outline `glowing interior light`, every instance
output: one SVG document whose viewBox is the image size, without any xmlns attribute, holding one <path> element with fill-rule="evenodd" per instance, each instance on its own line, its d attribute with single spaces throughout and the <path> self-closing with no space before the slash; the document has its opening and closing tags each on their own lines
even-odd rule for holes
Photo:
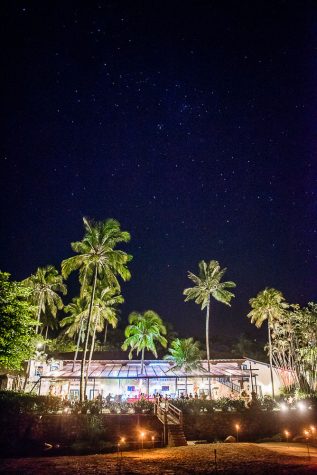
<svg viewBox="0 0 317 475">
<path fill-rule="evenodd" d="M 297 406 L 299 410 L 304 411 L 306 410 L 306 407 L 304 403 L 300 401 L 300 402 L 297 403 Z"/>
</svg>

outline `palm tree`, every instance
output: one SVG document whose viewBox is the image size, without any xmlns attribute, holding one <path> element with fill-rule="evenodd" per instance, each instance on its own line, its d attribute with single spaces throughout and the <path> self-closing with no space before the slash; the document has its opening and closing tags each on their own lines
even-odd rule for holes
<svg viewBox="0 0 317 475">
<path fill-rule="evenodd" d="M 202 352 L 200 348 L 200 343 L 196 341 L 191 337 L 186 339 L 180 339 L 178 338 L 171 342 L 171 346 L 168 350 L 170 354 L 165 356 L 164 359 L 174 362 L 174 368 L 180 369 L 187 373 L 201 367 Z M 186 380 L 186 386 L 185 390 L 187 395 L 187 377 Z M 177 377 L 176 379 L 176 385 L 177 383 Z"/>
<path fill-rule="evenodd" d="M 88 313 L 88 303 L 85 297 L 77 297 L 73 298 L 71 303 L 64 307 L 64 312 L 70 314 L 60 321 L 60 326 L 63 327 L 68 326 L 64 333 L 69 337 L 72 338 L 78 333 L 75 355 L 74 354 L 73 366 L 72 371 L 74 371 L 79 349 L 81 343 L 84 339 L 84 325 L 87 321 Z"/>
<path fill-rule="evenodd" d="M 116 295 L 119 289 L 115 288 L 107 287 L 106 288 L 96 289 L 96 296 L 93 311 L 94 315 L 93 320 L 92 339 L 89 356 L 86 374 L 86 381 L 85 386 L 87 387 L 89 371 L 90 366 L 94 349 L 95 342 L 96 332 L 101 332 L 106 325 L 110 324 L 114 329 L 117 325 L 118 321 L 117 315 L 118 311 L 117 306 L 120 304 L 124 303 L 124 298 L 120 295 Z"/>
<path fill-rule="evenodd" d="M 138 356 L 141 351 L 141 375 L 143 374 L 144 364 L 144 353 L 145 349 L 152 352 L 156 358 L 157 354 L 155 343 L 157 340 L 165 349 L 167 345 L 167 341 L 164 335 L 166 335 L 166 329 L 162 320 L 157 313 L 151 310 L 148 310 L 143 313 L 133 312 L 129 315 L 129 323 L 131 324 L 126 327 L 125 332 L 126 339 L 121 348 L 126 351 L 130 347 L 129 357 L 131 360 L 134 349 L 136 351 Z"/>
<path fill-rule="evenodd" d="M 49 265 L 42 268 L 38 268 L 35 274 L 32 275 L 23 281 L 24 284 L 31 289 L 31 296 L 32 302 L 37 306 L 37 323 L 35 332 L 38 333 L 38 329 L 41 323 L 41 318 L 42 314 L 46 314 L 47 309 L 55 319 L 57 311 L 63 308 L 63 303 L 59 293 L 66 294 L 67 290 L 62 277 L 54 266 Z"/>
<path fill-rule="evenodd" d="M 128 242 L 130 239 L 130 233 L 121 230 L 119 222 L 113 219 L 109 219 L 103 222 L 89 222 L 85 217 L 83 219 L 85 230 L 85 234 L 82 241 L 72 243 L 71 247 L 78 254 L 62 261 L 62 274 L 66 279 L 72 271 L 78 270 L 81 284 L 81 294 L 84 295 L 88 286 L 90 286 L 90 298 L 87 323 L 88 330 L 91 326 L 96 286 L 98 279 L 106 281 L 109 286 L 120 288 L 117 278 L 118 274 L 125 281 L 130 279 L 131 276 L 127 266 L 132 257 L 123 251 L 115 249 L 116 245 L 122 242 Z M 82 402 L 85 396 L 84 389 L 85 382 L 84 376 L 89 339 L 89 331 L 86 331 L 83 355 L 81 367 L 80 398 Z"/>
<path fill-rule="evenodd" d="M 271 331 L 276 323 L 284 317 L 285 311 L 289 306 L 286 302 L 281 292 L 273 288 L 266 288 L 266 289 L 258 293 L 256 297 L 249 300 L 252 309 L 247 316 L 251 319 L 251 323 L 254 323 L 257 328 L 261 327 L 266 319 L 268 323 L 268 333 L 269 355 L 270 370 L 272 390 L 272 396 L 275 398 L 273 377 L 272 350 Z"/>
<path fill-rule="evenodd" d="M 210 304 L 210 298 L 211 296 L 216 300 L 229 306 L 234 294 L 226 289 L 236 287 L 235 283 L 230 281 L 224 282 L 220 282 L 227 269 L 221 269 L 218 261 L 212 260 L 208 263 L 203 260 L 198 263 L 199 269 L 199 277 L 188 271 L 188 278 L 194 282 L 195 286 L 184 290 L 183 293 L 186 297 L 185 302 L 193 300 L 200 305 L 202 310 L 206 308 L 206 343 L 207 357 L 208 371 L 210 374 L 210 357 L 209 334 Z M 209 397 L 211 397 L 211 391 L 210 376 L 209 379 Z"/>
</svg>

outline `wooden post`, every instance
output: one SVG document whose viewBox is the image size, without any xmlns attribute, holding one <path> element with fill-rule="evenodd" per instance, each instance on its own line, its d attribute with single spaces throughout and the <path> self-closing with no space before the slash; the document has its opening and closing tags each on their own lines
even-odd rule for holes
<svg viewBox="0 0 317 475">
<path fill-rule="evenodd" d="M 250 371 L 250 376 L 251 388 L 252 393 L 253 391 L 253 377 L 251 363 L 250 361 L 250 369 L 249 367 Z"/>
<path fill-rule="evenodd" d="M 164 445 L 168 445 L 168 431 L 167 416 L 167 412 L 165 407 L 164 414 Z"/>
</svg>

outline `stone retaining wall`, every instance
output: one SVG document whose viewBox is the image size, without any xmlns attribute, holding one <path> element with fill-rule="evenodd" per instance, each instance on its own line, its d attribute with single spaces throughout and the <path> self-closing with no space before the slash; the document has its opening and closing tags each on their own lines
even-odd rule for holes
<svg viewBox="0 0 317 475">
<path fill-rule="evenodd" d="M 239 424 L 240 428 L 239 435 L 239 440 L 252 441 L 272 436 L 287 430 L 294 436 L 296 434 L 302 434 L 304 429 L 317 422 L 316 412 L 309 410 L 301 413 L 298 409 L 285 412 L 279 411 L 253 411 L 249 410 L 244 412 L 215 412 L 210 414 L 190 415 L 184 415 L 184 430 L 187 440 L 195 440 L 204 439 L 210 441 L 223 440 L 229 435 L 236 436 L 235 424 Z"/>
</svg>

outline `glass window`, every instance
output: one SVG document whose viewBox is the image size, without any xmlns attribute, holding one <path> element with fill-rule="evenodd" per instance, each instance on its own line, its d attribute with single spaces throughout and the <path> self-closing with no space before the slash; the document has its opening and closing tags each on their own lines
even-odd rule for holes
<svg viewBox="0 0 317 475">
<path fill-rule="evenodd" d="M 36 366 L 35 369 L 35 376 L 39 376 L 38 377 L 42 376 L 43 372 L 43 366 Z"/>
<path fill-rule="evenodd" d="M 70 392 L 70 398 L 71 400 L 75 400 L 79 399 L 79 390 L 75 389 L 71 389 Z"/>
</svg>

